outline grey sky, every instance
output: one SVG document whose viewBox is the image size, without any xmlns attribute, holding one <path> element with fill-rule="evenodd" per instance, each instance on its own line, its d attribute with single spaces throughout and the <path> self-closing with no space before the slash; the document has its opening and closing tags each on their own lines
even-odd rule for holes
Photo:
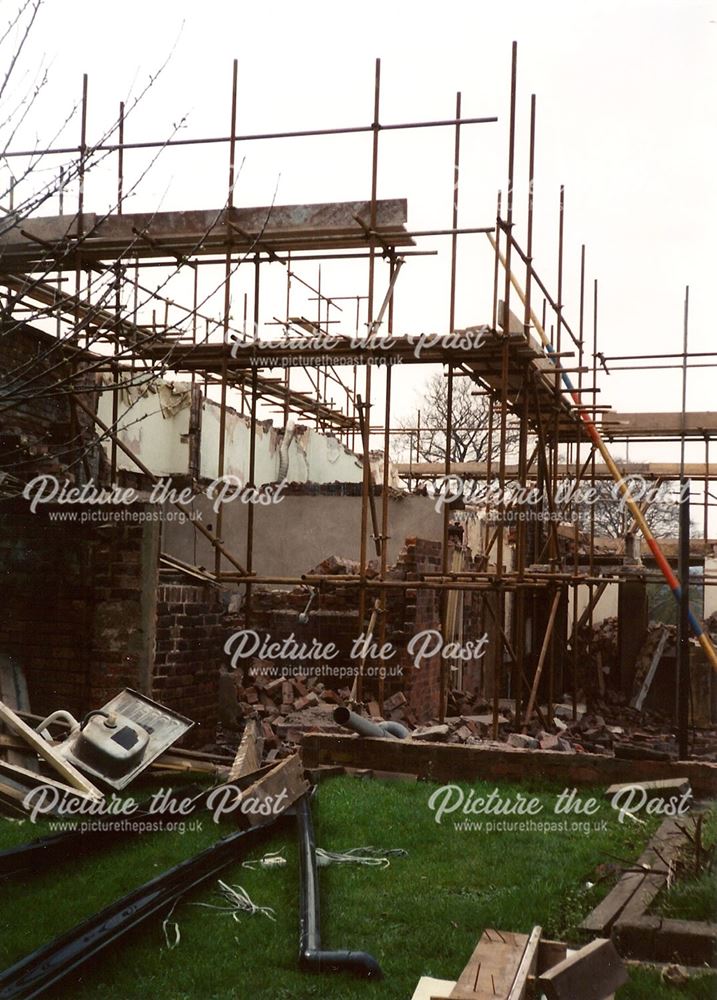
<svg viewBox="0 0 717 1000">
<path fill-rule="evenodd" d="M 231 60 L 239 59 L 239 133 L 369 123 L 372 111 L 374 57 L 382 57 L 382 122 L 453 117 L 456 90 L 462 90 L 464 116 L 498 114 L 500 123 L 464 129 L 459 222 L 464 226 L 492 224 L 497 188 L 505 188 L 510 43 L 519 41 L 516 234 L 524 242 L 529 99 L 535 91 L 538 105 L 535 258 L 539 273 L 555 288 L 559 184 L 566 185 L 566 315 L 576 328 L 579 244 L 587 244 L 588 277 L 600 281 L 600 347 L 606 354 L 680 350 L 684 285 L 691 285 L 691 349 L 714 350 L 715 225 L 717 216 L 714 169 L 716 111 L 717 5 L 699 0 L 626 0 L 622 2 L 360 3 L 123 2 L 122 7 L 83 0 L 48 3 L 32 36 L 32 57 L 48 56 L 52 81 L 26 135 L 49 136 L 57 119 L 79 95 L 82 71 L 90 73 L 90 140 L 111 120 L 133 82 L 137 89 L 179 39 L 169 67 L 127 125 L 126 139 L 161 138 L 186 114 L 185 136 L 228 133 Z M 268 205 L 278 182 L 277 202 L 351 200 L 370 194 L 370 137 L 245 144 L 236 202 Z M 450 225 L 453 130 L 381 136 L 379 197 L 408 197 L 410 226 L 424 228 Z M 175 151 L 162 157 L 131 203 L 132 210 L 221 206 L 226 194 L 227 146 L 203 151 Z M 434 239 L 421 245 L 440 250 L 440 257 L 409 262 L 397 288 L 396 330 L 446 329 L 448 321 L 448 242 Z M 602 399 L 620 409 L 677 409 L 681 397 L 679 372 L 653 372 L 640 376 L 624 373 L 601 379 Z M 486 321 L 489 315 L 492 266 L 485 236 L 460 240 L 457 325 Z M 330 294 L 365 292 L 365 268 L 325 265 L 322 286 Z M 87 208 L 102 211 L 112 195 L 115 164 L 108 162 L 88 183 Z M 689 407 L 712 409 L 716 368 L 690 374 Z M 270 273 L 265 280 L 266 314 L 283 315 L 283 274 Z M 410 408 L 419 375 L 412 371 L 397 394 L 397 411 Z M 126 159 L 129 178 L 149 157 L 139 153 Z M 234 291 L 234 313 L 241 314 L 242 278 Z M 76 141 L 79 125 L 75 120 L 64 138 Z"/>
</svg>

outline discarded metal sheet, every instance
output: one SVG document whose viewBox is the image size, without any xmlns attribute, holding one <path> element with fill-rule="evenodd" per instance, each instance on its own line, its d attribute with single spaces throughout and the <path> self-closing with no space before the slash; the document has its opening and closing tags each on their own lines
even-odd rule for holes
<svg viewBox="0 0 717 1000">
<path fill-rule="evenodd" d="M 100 779 L 115 790 L 123 789 L 194 725 L 192 721 L 130 688 L 126 688 L 90 717 L 82 728 L 76 730 L 56 749 L 63 757 L 85 773 Z"/>
</svg>

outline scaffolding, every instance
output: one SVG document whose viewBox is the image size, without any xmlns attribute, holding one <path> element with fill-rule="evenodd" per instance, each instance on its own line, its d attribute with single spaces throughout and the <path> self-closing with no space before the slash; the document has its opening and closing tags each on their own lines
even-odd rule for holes
<svg viewBox="0 0 717 1000">
<path fill-rule="evenodd" d="M 572 558 L 561 557 L 556 496 L 565 475 L 577 484 L 616 480 L 664 578 L 679 601 L 680 585 L 625 481 L 637 463 L 615 463 L 606 442 L 630 439 L 683 443 L 681 463 L 641 465 L 638 473 L 658 482 L 687 477 L 704 482 L 704 541 L 708 535 L 709 483 L 717 477 L 708 453 L 717 425 L 713 414 L 620 414 L 597 402 L 599 371 L 652 368 L 641 355 L 604 356 L 599 349 L 597 280 L 588 288 L 585 245 L 580 248 L 579 319 L 573 324 L 564 313 L 564 190 L 559 195 L 557 285 L 554 295 L 533 264 L 536 98 L 530 102 L 527 238 L 524 248 L 515 236 L 517 45 L 512 45 L 506 194 L 498 196 L 495 220 L 482 227 L 460 227 L 461 141 L 465 129 L 497 122 L 497 116 L 462 117 L 460 92 L 450 119 L 393 123 L 381 122 L 381 66 L 377 59 L 370 125 L 237 135 L 237 62 L 233 65 L 228 132 L 223 136 L 124 142 L 124 106 L 120 107 L 116 136 L 89 146 L 87 138 L 87 77 L 83 87 L 80 144 L 42 150 L 8 150 L 4 156 L 22 161 L 38 155 L 77 157 L 79 194 L 75 213 L 58 215 L 14 220 L 11 211 L 0 231 L 0 286 L 5 290 L 4 333 L 30 321 L 54 324 L 55 343 L 46 351 L 55 379 L 53 393 L 67 398 L 76 425 L 82 413 L 111 448 L 111 479 L 116 480 L 120 450 L 152 481 L 158 477 L 120 438 L 120 389 L 171 373 L 188 376 L 206 395 L 218 395 L 220 420 L 217 473 L 224 474 L 229 392 L 236 392 L 254 427 L 260 406 L 276 406 L 286 424 L 291 414 L 309 420 L 363 453 L 358 574 L 341 576 L 262 576 L 254 571 L 254 509 L 248 504 L 245 548 L 240 558 L 223 543 L 221 506 L 213 530 L 192 522 L 214 547 L 214 569 L 200 571 L 217 583 L 243 586 L 245 625 L 252 625 L 252 588 L 293 584 L 348 586 L 357 590 L 359 627 L 386 636 L 386 599 L 393 588 L 433 590 L 440 595 L 442 634 L 447 635 L 453 594 L 477 591 L 494 626 L 493 733 L 498 736 L 500 694 L 509 685 L 519 726 L 530 718 L 543 683 L 549 720 L 566 660 L 573 675 L 573 709 L 577 711 L 578 622 L 590 619 L 606 584 L 628 578 L 617 558 L 607 569 L 596 558 L 594 521 L 582 556 L 576 520 Z M 442 464 L 410 460 L 398 469 L 409 485 L 458 475 L 497 482 L 499 501 L 490 509 L 495 525 L 486 534 L 480 570 L 460 572 L 451 566 L 449 538 L 453 509 L 443 504 L 442 570 L 414 581 L 388 578 L 390 442 L 396 381 L 405 365 L 443 365 L 447 389 L 446 458 Z M 238 148 L 252 142 L 361 134 L 371 136 L 370 197 L 363 202 L 235 208 Z M 409 229 L 406 202 L 378 198 L 380 136 L 393 130 L 453 130 L 451 217 L 446 227 Z M 133 150 L 163 151 L 189 146 L 228 149 L 226 202 L 215 210 L 126 213 L 125 156 Z M 412 258 L 436 252 L 422 247 L 439 237 L 449 239 L 450 292 L 446 309 L 448 334 L 417 353 L 412 338 L 394 335 L 394 309 L 402 269 Z M 492 312 L 486 325 L 456 331 L 456 293 L 460 239 L 481 236 L 491 247 Z M 484 463 L 454 463 L 451 455 L 453 391 L 458 378 L 468 378 L 488 403 L 488 457 Z M 367 264 L 367 287 L 353 296 L 332 296 L 320 280 L 306 280 L 305 263 L 360 260 Z M 90 156 L 114 157 L 117 165 L 116 203 L 103 215 L 85 211 L 83 175 Z M 506 500 L 506 484 L 525 486 L 535 479 L 544 492 L 550 517 L 543 522 L 521 518 L 528 506 Z M 286 275 L 285 300 L 267 321 L 261 276 L 269 264 L 280 264 Z M 102 392 L 113 391 L 112 423 L 102 422 L 85 382 L 89 373 L 105 376 Z M 572 642 L 561 655 L 554 633 L 557 611 L 572 591 Z M 686 339 L 683 352 L 656 356 L 664 369 L 709 365 L 715 353 L 688 354 Z M 232 319 L 232 290 L 239 270 L 252 273 L 253 296 L 244 295 L 243 324 Z M 400 369 L 386 363 L 384 399 L 380 401 L 371 382 L 375 357 L 399 360 Z M 5 409 L 33 399 L 31 366 L 15 378 L 19 389 Z M 356 338 L 331 334 L 338 313 L 355 309 Z M 313 296 L 315 316 L 296 314 L 291 290 L 298 284 Z M 372 440 L 383 442 L 383 482 L 374 483 L 369 461 Z M 199 277 L 204 267 L 219 268 L 222 276 L 211 295 L 201 297 Z M 684 463 L 684 440 L 704 440 L 705 463 Z M 711 641 L 694 615 L 690 623 L 713 667 L 717 661 Z M 262 350 L 256 340 L 262 323 L 276 326 L 280 336 Z M 512 567 L 507 564 L 505 524 L 516 514 Z M 441 662 L 441 720 L 446 712 L 450 665 Z M 247 489 L 256 487 L 256 439 L 251 435 Z M 172 298 L 168 285 L 180 275 L 189 294 L 184 304 Z M 528 664 L 526 622 L 541 639 Z M 310 358 L 312 348 L 335 339 L 319 365 Z M 508 428 L 518 428 L 517 453 L 511 462 Z M 587 610 L 578 616 L 578 588 L 588 588 Z M 379 565 L 377 576 L 367 574 L 372 543 Z M 218 319 L 207 303 L 218 296 L 224 305 Z M 362 700 L 364 678 L 359 675 L 354 698 Z M 341 355 L 347 372 L 330 360 Z M 380 270 L 386 293 L 378 294 Z"/>
</svg>

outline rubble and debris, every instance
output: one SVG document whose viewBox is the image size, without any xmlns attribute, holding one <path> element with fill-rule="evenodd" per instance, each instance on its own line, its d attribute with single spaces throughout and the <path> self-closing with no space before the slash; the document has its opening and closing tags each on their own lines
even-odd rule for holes
<svg viewBox="0 0 717 1000">
<path fill-rule="evenodd" d="M 537 714 L 530 723 L 518 726 L 515 699 L 500 699 L 497 744 L 493 737 L 493 716 L 490 705 L 479 693 L 453 688 L 448 693 L 447 713 L 443 723 L 435 717 L 418 726 L 403 691 L 390 692 L 381 706 L 374 698 L 352 709 L 368 726 L 387 726 L 397 722 L 416 740 L 482 745 L 503 745 L 511 748 L 611 755 L 635 759 L 669 760 L 678 757 L 674 721 L 654 711 L 632 709 L 617 692 L 593 702 L 589 712 L 581 691 L 574 707 L 569 694 L 553 706 L 552 718 L 548 724 L 548 707 L 536 704 Z M 236 697 L 245 728 L 251 720 L 258 725 L 264 741 L 264 761 L 272 762 L 294 752 L 307 733 L 340 733 L 344 729 L 334 721 L 337 708 L 347 709 L 352 701 L 349 687 L 330 688 L 316 676 L 298 673 L 290 678 L 271 676 L 273 665 L 263 662 L 262 672 L 246 677 L 243 684 L 235 673 Z M 704 728 L 694 734 L 694 759 L 717 760 L 715 731 Z M 224 733 L 223 752 L 234 752 L 241 738 Z"/>
</svg>

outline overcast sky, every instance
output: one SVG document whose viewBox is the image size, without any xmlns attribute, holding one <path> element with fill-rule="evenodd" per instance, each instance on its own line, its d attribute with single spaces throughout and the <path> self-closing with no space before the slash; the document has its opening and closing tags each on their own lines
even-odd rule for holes
<svg viewBox="0 0 717 1000">
<path fill-rule="evenodd" d="M 381 122 L 453 117 L 456 91 L 462 91 L 464 116 L 498 115 L 500 122 L 463 129 L 459 225 L 488 226 L 494 221 L 496 191 L 505 188 L 511 41 L 518 41 L 517 237 L 525 242 L 529 95 L 538 95 L 535 263 L 542 277 L 554 288 L 557 268 L 558 191 L 566 185 L 566 315 L 576 329 L 580 243 L 587 245 L 588 278 L 600 283 L 599 348 L 607 355 L 681 350 L 684 287 L 691 285 L 691 350 L 716 350 L 714 294 L 717 269 L 715 168 L 717 5 L 706 0 L 637 0 L 416 3 L 262 3 L 124 0 L 121 5 L 67 0 L 46 4 L 31 37 L 31 63 L 47 58 L 51 82 L 25 135 L 47 138 L 80 94 L 82 71 L 89 73 L 89 141 L 111 123 L 120 100 L 137 91 L 172 51 L 168 67 L 127 124 L 126 140 L 163 138 L 184 118 L 183 136 L 228 134 L 232 59 L 239 59 L 238 133 L 371 123 L 374 59 L 381 57 Z M 235 202 L 244 206 L 281 203 L 361 199 L 370 195 L 370 136 L 246 143 Z M 379 197 L 405 197 L 414 229 L 450 225 L 453 130 L 383 133 L 380 143 Z M 163 153 L 125 209 L 220 207 L 226 198 L 227 146 Z M 449 241 L 423 240 L 420 248 L 439 250 L 439 256 L 410 260 L 396 288 L 396 327 L 399 332 L 448 329 Z M 679 371 L 602 376 L 600 401 L 624 410 L 671 410 L 680 406 Z M 459 241 L 458 326 L 488 320 L 493 281 L 486 237 L 470 236 Z M 331 295 L 365 293 L 366 266 L 324 265 L 321 287 Z M 105 211 L 113 194 L 115 163 L 108 160 L 89 180 L 87 210 Z M 266 269 L 262 310 L 265 319 L 284 315 L 284 276 L 276 266 Z M 711 410 L 717 370 L 706 368 L 689 375 L 689 408 Z M 397 388 L 395 413 L 409 410 L 423 374 L 413 369 Z M 127 154 L 128 186 L 149 161 L 149 154 Z M 235 282 L 233 312 L 238 319 L 248 277 Z M 74 119 L 62 139 L 76 141 L 80 124 Z M 318 265 L 301 272 L 315 282 Z M 311 308 L 297 298 L 296 312 Z M 636 447 L 631 458 L 648 454 Z"/>
</svg>

